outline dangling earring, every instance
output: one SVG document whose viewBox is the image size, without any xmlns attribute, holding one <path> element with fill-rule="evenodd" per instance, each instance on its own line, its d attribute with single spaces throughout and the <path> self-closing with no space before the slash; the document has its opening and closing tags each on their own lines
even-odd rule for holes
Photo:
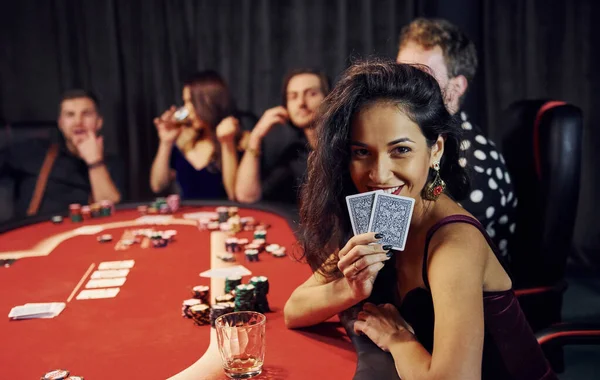
<svg viewBox="0 0 600 380">
<path fill-rule="evenodd" d="M 432 169 L 436 171 L 435 177 L 432 182 L 426 185 L 422 193 L 422 197 L 427 200 L 436 201 L 439 197 L 444 191 L 446 186 L 445 182 L 441 179 L 439 171 L 440 171 L 440 166 L 439 162 L 435 162 Z"/>
</svg>

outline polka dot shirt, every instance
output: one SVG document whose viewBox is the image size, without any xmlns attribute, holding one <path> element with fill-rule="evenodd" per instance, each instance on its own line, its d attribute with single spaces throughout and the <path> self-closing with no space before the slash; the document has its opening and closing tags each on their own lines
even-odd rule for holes
<svg viewBox="0 0 600 380">
<path fill-rule="evenodd" d="M 461 125 L 464 135 L 460 145 L 461 152 L 460 165 L 468 169 L 471 179 L 471 194 L 459 203 L 480 221 L 489 235 L 498 247 L 502 255 L 508 259 L 508 243 L 515 231 L 516 209 L 518 201 L 516 197 L 512 182 L 501 153 L 497 151 L 493 142 L 485 137 L 480 128 L 470 122 L 465 112 L 460 112 Z"/>
</svg>

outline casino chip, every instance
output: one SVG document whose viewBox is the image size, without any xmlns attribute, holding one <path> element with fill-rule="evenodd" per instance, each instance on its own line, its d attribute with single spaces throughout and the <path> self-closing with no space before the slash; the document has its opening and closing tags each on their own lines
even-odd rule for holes
<svg viewBox="0 0 600 380">
<path fill-rule="evenodd" d="M 235 260 L 235 256 L 231 253 L 223 252 L 225 253 L 218 254 L 217 257 L 218 258 L 223 261 L 226 262 L 234 262 Z"/>
<path fill-rule="evenodd" d="M 255 300 L 254 310 L 258 312 L 263 313 L 270 312 L 270 308 L 268 303 L 267 296 L 269 289 L 269 285 L 268 278 L 264 276 L 255 276 L 250 279 L 250 284 L 254 286 L 254 302 Z"/>
<path fill-rule="evenodd" d="M 200 285 L 196 286 L 192 289 L 193 298 L 201 300 L 202 303 L 206 304 L 210 303 L 208 302 L 209 296 L 209 290 L 210 290 L 209 286 Z"/>
<path fill-rule="evenodd" d="M 70 372 L 66 370 L 58 369 L 54 370 L 46 373 L 41 379 L 42 380 L 64 380 L 68 377 L 69 377 Z"/>
<path fill-rule="evenodd" d="M 210 315 L 210 322 L 212 327 L 215 327 L 215 320 L 219 317 L 228 313 L 234 312 L 234 307 L 229 305 L 230 304 L 215 304 L 211 306 Z"/>
<path fill-rule="evenodd" d="M 52 223 L 57 224 L 59 224 L 63 222 L 63 217 L 61 216 L 53 216 L 51 219 Z"/>
<path fill-rule="evenodd" d="M 200 304 L 189 307 L 189 311 L 191 317 L 197 325 L 206 325 L 210 324 L 210 307 L 205 304 Z"/>
<path fill-rule="evenodd" d="M 71 376 L 66 379 L 67 380 L 84 380 L 84 377 L 78 376 Z"/>
<path fill-rule="evenodd" d="M 259 250 L 255 249 L 246 249 L 245 251 L 246 259 L 250 262 L 255 262 L 259 261 L 259 256 L 258 258 Z"/>
<path fill-rule="evenodd" d="M 229 293 L 236 289 L 237 286 L 241 284 L 242 277 L 238 276 L 230 276 L 225 279 L 225 286 L 224 291 L 225 293 Z"/>
<path fill-rule="evenodd" d="M 102 243 L 111 242 L 112 240 L 112 235 L 108 234 L 104 234 L 98 237 L 97 238 L 98 242 Z"/>
<path fill-rule="evenodd" d="M 217 304 L 222 303 L 226 303 L 233 302 L 235 298 L 232 294 L 228 293 L 223 295 L 215 297 L 215 303 Z"/>
<path fill-rule="evenodd" d="M 251 284 L 247 285 L 243 284 L 236 287 L 235 303 L 235 311 L 253 311 L 255 307 L 255 300 L 254 296 L 255 286 Z"/>
<path fill-rule="evenodd" d="M 190 311 L 189 312 L 190 307 L 200 304 L 201 304 L 201 301 L 197 299 L 191 298 L 193 299 L 188 299 L 183 301 L 182 306 L 182 317 L 188 318 L 192 318 Z"/>
<path fill-rule="evenodd" d="M 282 257 L 286 256 L 286 249 L 285 247 L 281 247 L 271 252 L 272 256 L 277 257 Z"/>
<path fill-rule="evenodd" d="M 153 236 L 152 240 L 152 244 L 154 248 L 163 248 L 167 246 L 168 244 L 168 240 L 166 239 L 161 238 L 163 237 L 155 238 Z"/>
<path fill-rule="evenodd" d="M 272 253 L 280 248 L 281 247 L 277 244 L 269 244 L 266 248 L 265 250 L 270 253 Z"/>
</svg>

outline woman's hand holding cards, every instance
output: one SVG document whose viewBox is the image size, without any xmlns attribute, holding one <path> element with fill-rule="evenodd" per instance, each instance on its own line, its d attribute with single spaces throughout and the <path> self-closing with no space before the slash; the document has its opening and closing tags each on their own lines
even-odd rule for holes
<svg viewBox="0 0 600 380">
<path fill-rule="evenodd" d="M 391 246 L 383 246 L 377 243 L 383 236 L 377 233 L 370 232 L 353 236 L 338 253 L 339 260 L 337 265 L 339 270 L 343 273 L 344 277 L 348 284 L 353 297 L 358 302 L 363 300 L 370 296 L 373 289 L 373 285 L 379 272 L 384 266 L 384 262 L 390 259 L 391 255 Z"/>
</svg>

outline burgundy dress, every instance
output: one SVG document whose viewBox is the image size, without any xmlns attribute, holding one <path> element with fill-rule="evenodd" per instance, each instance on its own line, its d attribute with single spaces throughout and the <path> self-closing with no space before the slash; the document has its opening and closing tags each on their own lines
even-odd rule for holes
<svg viewBox="0 0 600 380">
<path fill-rule="evenodd" d="M 482 363 L 482 380 L 558 380 L 546 359 L 521 309 L 513 290 L 509 289 L 505 291 L 483 292 L 484 314 L 484 341 Z M 404 298 L 399 309 L 402 316 L 414 329 L 416 338 L 431 354 L 433 350 L 434 314 L 433 302 L 427 275 L 428 246 L 433 234 L 442 226 L 452 223 L 468 223 L 478 228 L 485 237 L 496 256 L 500 259 L 497 249 L 479 222 L 471 217 L 460 215 L 453 215 L 443 219 L 434 225 L 427 233 L 422 272 L 425 288 L 416 288 L 409 291 Z M 354 379 L 384 378 L 388 379 L 399 378 L 390 355 L 380 350 L 365 336 L 358 336 L 352 333 L 347 324 L 346 328 L 355 346 L 358 356 L 357 370 Z M 383 290 L 395 289 L 397 281 L 391 275 L 395 270 L 395 265 L 391 265 L 393 260 L 389 260 L 382 272 L 386 271 L 381 282 L 379 276 L 370 301 L 376 303 L 389 302 L 389 293 Z M 347 319 L 342 317 L 342 323 Z M 387 297 L 382 295 L 388 293 Z"/>
</svg>

